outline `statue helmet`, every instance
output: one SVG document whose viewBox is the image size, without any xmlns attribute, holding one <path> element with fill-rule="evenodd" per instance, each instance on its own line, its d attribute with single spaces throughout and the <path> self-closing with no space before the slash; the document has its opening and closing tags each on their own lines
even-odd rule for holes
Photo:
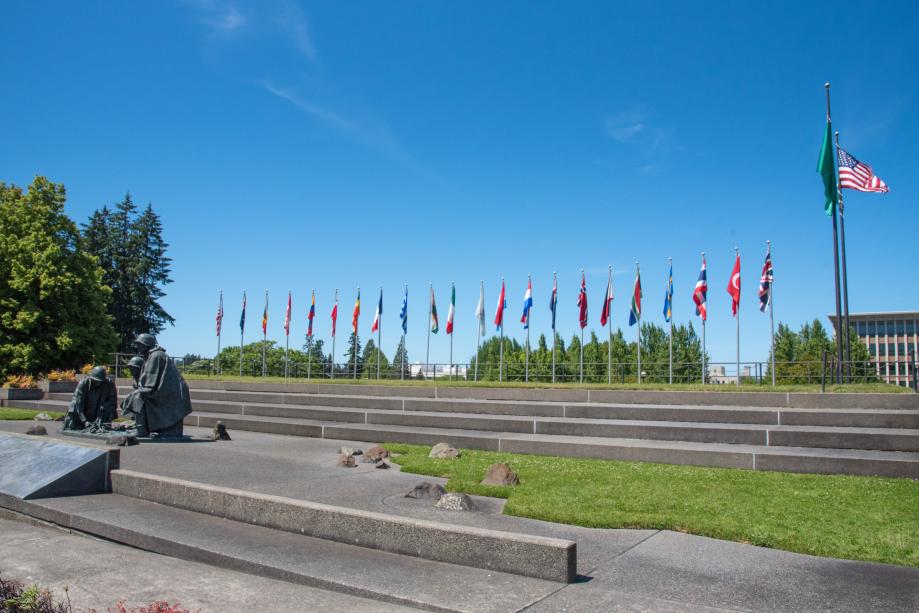
<svg viewBox="0 0 919 613">
<path fill-rule="evenodd" d="M 143 345 L 151 349 L 156 346 L 156 340 L 154 336 L 150 334 L 142 333 L 138 334 L 134 341 L 134 345 Z"/>
<path fill-rule="evenodd" d="M 133 356 L 126 365 L 131 368 L 141 369 L 144 364 L 144 360 L 139 356 Z"/>
<path fill-rule="evenodd" d="M 106 369 L 102 366 L 96 366 L 88 373 L 88 377 L 93 380 L 97 382 L 101 382 L 107 380 L 107 373 Z"/>
</svg>

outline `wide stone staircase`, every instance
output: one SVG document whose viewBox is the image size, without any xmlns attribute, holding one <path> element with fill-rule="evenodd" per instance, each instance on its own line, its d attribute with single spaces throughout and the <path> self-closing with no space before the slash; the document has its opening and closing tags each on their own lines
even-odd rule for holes
<svg viewBox="0 0 919 613">
<path fill-rule="evenodd" d="M 191 380 L 190 385 L 194 409 L 185 425 L 209 427 L 221 420 L 229 429 L 354 441 L 430 444 L 446 442 L 458 447 L 506 452 L 779 471 L 919 478 L 919 394 L 831 394 L 759 392 L 679 392 L 536 388 L 275 383 Z M 8 401 L 9 406 L 65 411 L 70 394 L 48 394 L 40 401 Z M 119 379 L 119 397 L 131 392 L 127 381 Z"/>
</svg>

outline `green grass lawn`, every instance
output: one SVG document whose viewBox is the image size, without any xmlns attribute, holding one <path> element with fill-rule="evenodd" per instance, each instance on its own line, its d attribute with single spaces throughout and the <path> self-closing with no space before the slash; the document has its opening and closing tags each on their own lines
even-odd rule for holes
<svg viewBox="0 0 919 613">
<path fill-rule="evenodd" d="M 43 412 L 56 419 L 57 418 L 64 415 L 64 413 L 58 412 L 13 408 L 0 407 L 0 420 L 31 420 L 36 415 Z"/>
<path fill-rule="evenodd" d="M 508 499 L 504 512 L 510 515 L 597 528 L 665 529 L 820 556 L 887 563 L 919 567 L 919 480 L 785 473 L 527 455 L 465 450 L 459 460 L 428 459 L 430 447 L 387 443 L 404 472 L 449 478 L 448 490 Z M 507 462 L 518 473 L 521 483 L 515 487 L 479 486 L 487 468 L 494 462 Z"/>
<path fill-rule="evenodd" d="M 540 388 L 636 390 L 671 391 L 744 392 L 821 392 L 820 384 L 793 384 L 772 386 L 768 384 L 719 385 L 648 383 L 614 383 L 609 385 L 604 383 L 561 383 L 541 382 L 526 383 L 517 381 L 500 383 L 496 381 L 452 381 L 448 379 L 426 380 L 373 379 L 363 378 L 353 379 L 344 377 L 333 379 L 316 379 L 273 377 L 260 377 L 229 375 L 212 376 L 196 374 L 184 374 L 186 380 L 214 380 L 279 383 L 353 384 L 362 385 L 423 386 L 454 387 L 504 387 L 515 388 L 519 387 Z M 825 391 L 833 393 L 871 392 L 876 393 L 912 393 L 911 389 L 883 383 L 857 383 L 859 384 L 827 385 Z"/>
</svg>

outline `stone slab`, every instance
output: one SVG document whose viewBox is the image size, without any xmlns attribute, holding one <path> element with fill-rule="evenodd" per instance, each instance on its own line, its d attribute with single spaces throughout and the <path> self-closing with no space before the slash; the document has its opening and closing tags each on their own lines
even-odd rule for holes
<svg viewBox="0 0 919 613">
<path fill-rule="evenodd" d="M 104 450 L 98 448 L 11 434 L 0 434 L 0 493 L 23 500 L 110 491 L 109 470 L 118 467 L 119 450 Z"/>
<path fill-rule="evenodd" d="M 566 540 L 489 530 L 400 517 L 238 490 L 124 470 L 112 471 L 112 485 L 115 493 L 249 524 L 405 555 L 561 582 L 570 582 L 576 579 L 576 543 Z"/>
</svg>

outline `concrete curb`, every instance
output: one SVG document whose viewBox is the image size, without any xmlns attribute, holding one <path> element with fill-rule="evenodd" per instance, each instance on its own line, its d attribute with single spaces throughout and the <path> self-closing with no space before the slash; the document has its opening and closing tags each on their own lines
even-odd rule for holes
<svg viewBox="0 0 919 613">
<path fill-rule="evenodd" d="M 264 527 L 420 558 L 568 583 L 576 579 L 576 543 L 571 541 L 446 524 L 431 521 L 402 518 L 376 513 L 249 492 L 123 470 L 111 472 L 114 493 Z"/>
</svg>

